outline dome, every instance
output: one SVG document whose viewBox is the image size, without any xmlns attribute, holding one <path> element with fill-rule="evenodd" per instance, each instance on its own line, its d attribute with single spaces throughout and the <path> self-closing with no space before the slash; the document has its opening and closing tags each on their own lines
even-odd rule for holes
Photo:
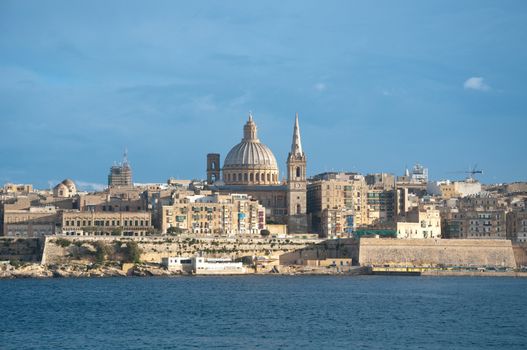
<svg viewBox="0 0 527 350">
<path fill-rule="evenodd" d="M 230 150 L 225 159 L 223 167 L 223 179 L 225 184 L 248 185 L 270 185 L 278 183 L 278 167 L 276 159 L 271 150 L 257 138 L 257 127 L 253 120 L 252 115 L 249 115 L 249 119 L 244 126 L 244 136 L 241 142 L 236 145 Z"/>
<path fill-rule="evenodd" d="M 63 184 L 67 187 L 70 192 L 70 194 L 76 194 L 77 191 L 75 183 L 70 179 L 66 179 L 62 181 L 62 185 Z"/>
<path fill-rule="evenodd" d="M 69 197 L 69 192 L 70 192 L 67 186 L 63 183 L 60 183 L 53 188 L 53 193 L 54 197 Z"/>
<path fill-rule="evenodd" d="M 226 158 L 225 157 L 224 167 L 239 167 L 248 165 L 254 167 L 260 167 L 267 168 L 272 167 L 277 169 L 277 161 L 271 150 L 265 145 L 259 142 L 250 142 L 242 141 L 231 149 Z"/>
</svg>

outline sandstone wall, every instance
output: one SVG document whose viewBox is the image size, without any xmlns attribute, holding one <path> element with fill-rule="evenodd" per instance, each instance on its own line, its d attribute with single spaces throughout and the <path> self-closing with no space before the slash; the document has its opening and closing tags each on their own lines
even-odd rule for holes
<svg viewBox="0 0 527 350">
<path fill-rule="evenodd" d="M 516 262 L 518 267 L 525 266 L 527 266 L 527 244 L 523 243 L 524 244 L 515 245 L 513 246 L 513 250 Z"/>
<path fill-rule="evenodd" d="M 163 257 L 174 256 L 192 256 L 198 253 L 203 253 L 210 257 L 229 257 L 233 259 L 244 256 L 271 256 L 277 259 L 282 254 L 303 248 L 307 245 L 319 242 L 316 240 L 259 238 L 198 238 L 191 236 L 167 237 L 160 238 L 156 237 L 101 237 L 79 236 L 47 236 L 41 264 L 62 263 L 69 261 L 69 249 L 56 244 L 57 239 L 65 239 L 71 241 L 73 245 L 86 245 L 90 242 L 103 241 L 110 243 L 118 241 L 124 244 L 131 240 L 136 241 L 142 252 L 141 261 L 160 263 Z"/>
<path fill-rule="evenodd" d="M 41 249 L 42 245 L 40 240 L 37 238 L 6 238 L 2 237 L 0 240 L 0 260 L 6 260 L 31 261 L 39 261 L 41 254 Z"/>
<path fill-rule="evenodd" d="M 449 239 L 394 239 L 362 238 L 360 242 L 359 263 L 362 265 L 381 266 L 385 265 L 398 266 L 493 266 L 516 267 L 511 240 L 477 240 L 473 239 L 467 240 Z"/>
<path fill-rule="evenodd" d="M 354 264 L 358 264 L 359 251 L 358 241 L 354 239 L 334 239 L 308 245 L 305 247 L 288 252 L 280 256 L 280 265 L 302 265 L 306 264 L 308 260 L 317 260 L 341 258 L 343 259 L 348 258 L 353 260 Z"/>
</svg>

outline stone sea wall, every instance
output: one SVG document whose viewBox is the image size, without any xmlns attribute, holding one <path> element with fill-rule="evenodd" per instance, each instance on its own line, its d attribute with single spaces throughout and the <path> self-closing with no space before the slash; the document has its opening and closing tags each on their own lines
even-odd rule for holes
<svg viewBox="0 0 527 350">
<path fill-rule="evenodd" d="M 258 237 L 218 238 L 182 236 L 172 237 L 141 237 L 137 238 L 115 237 L 90 237 L 84 236 L 68 237 L 46 236 L 46 242 L 42 258 L 42 264 L 65 263 L 72 258 L 72 251 L 78 248 L 91 249 L 91 243 L 99 241 L 111 243 L 119 242 L 123 244 L 132 240 L 138 243 L 141 253 L 141 261 L 146 262 L 160 263 L 163 257 L 176 256 L 192 256 L 201 252 L 211 257 L 224 257 L 237 258 L 245 256 L 269 256 L 277 258 L 284 253 L 303 248 L 307 245 L 314 244 L 319 240 L 263 238 Z M 58 240 L 67 240 L 72 243 L 66 247 L 62 244 L 57 244 Z"/>
<path fill-rule="evenodd" d="M 29 262 L 40 261 L 42 244 L 41 240 L 37 238 L 14 238 L 0 237 L 0 260 L 6 261 L 7 260 L 13 260 L 25 262 Z"/>
<path fill-rule="evenodd" d="M 499 266 L 515 268 L 516 263 L 511 242 L 510 240 L 464 240 L 453 239 L 449 240 L 443 239 L 410 239 L 400 240 L 394 239 L 362 238 L 360 242 L 359 257 L 359 263 L 364 266 L 370 265 L 375 266 L 389 265 L 394 266 Z"/>
</svg>

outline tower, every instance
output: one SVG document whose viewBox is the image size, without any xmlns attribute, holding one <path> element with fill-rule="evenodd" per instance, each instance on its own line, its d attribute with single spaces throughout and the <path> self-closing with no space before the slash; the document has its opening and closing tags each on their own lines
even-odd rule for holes
<svg viewBox="0 0 527 350">
<path fill-rule="evenodd" d="M 298 113 L 296 113 L 291 150 L 288 156 L 287 163 L 287 205 L 289 218 L 288 220 L 289 232 L 305 232 L 308 230 L 307 215 L 307 204 L 306 191 L 307 187 L 306 174 L 306 156 L 302 149 L 300 131 L 298 117 Z"/>
<path fill-rule="evenodd" d="M 210 153 L 208 154 L 207 155 L 207 182 L 208 184 L 212 184 L 215 182 L 220 180 L 220 154 L 216 153 Z"/>
<path fill-rule="evenodd" d="M 132 176 L 132 170 L 130 165 L 128 161 L 128 153 L 126 149 L 123 156 L 123 162 L 119 164 L 115 164 L 115 165 L 111 167 L 110 172 L 108 176 L 108 185 L 111 187 L 133 187 Z"/>
</svg>

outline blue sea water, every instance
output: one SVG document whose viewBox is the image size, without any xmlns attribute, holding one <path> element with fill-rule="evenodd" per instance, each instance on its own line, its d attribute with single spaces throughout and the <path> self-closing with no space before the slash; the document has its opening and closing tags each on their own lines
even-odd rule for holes
<svg viewBox="0 0 527 350">
<path fill-rule="evenodd" d="M 120 278 L 80 279 L 52 279 L 0 280 L 0 349 L 209 349 L 213 348 L 278 349 L 527 349 L 527 279 L 501 278 L 476 278 L 363 276 L 355 277 L 288 276 L 240 276 L 232 277 Z"/>
</svg>

